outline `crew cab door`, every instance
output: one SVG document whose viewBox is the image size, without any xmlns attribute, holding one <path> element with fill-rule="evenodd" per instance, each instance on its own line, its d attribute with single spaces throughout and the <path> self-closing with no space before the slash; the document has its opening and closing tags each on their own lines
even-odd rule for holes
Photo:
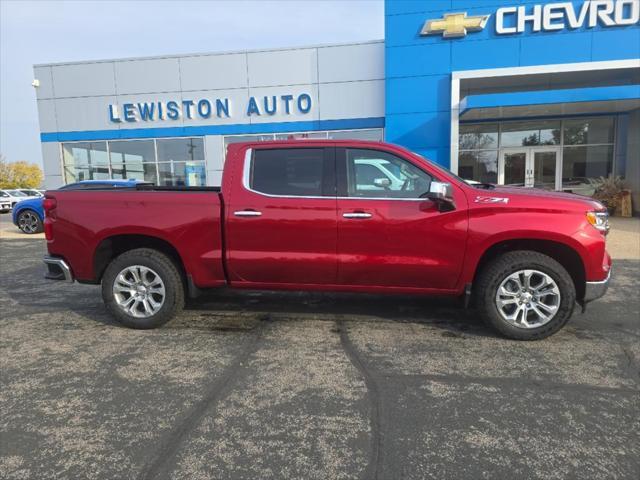
<svg viewBox="0 0 640 480">
<path fill-rule="evenodd" d="M 237 175 L 231 183 L 231 190 L 226 207 L 226 225 L 227 269 L 232 284 L 249 286 L 334 284 L 337 280 L 337 233 L 334 147 L 320 146 L 283 147 L 265 146 L 247 150 L 241 168 L 236 169 Z"/>
<path fill-rule="evenodd" d="M 450 289 L 455 287 L 464 259 L 468 220 L 465 194 L 454 187 L 456 209 L 441 212 L 437 204 L 419 196 L 429 191 L 431 180 L 440 180 L 435 172 L 429 173 L 423 163 L 384 150 L 349 148 L 336 148 L 338 188 L 338 280 L 342 285 L 438 289 Z"/>
</svg>

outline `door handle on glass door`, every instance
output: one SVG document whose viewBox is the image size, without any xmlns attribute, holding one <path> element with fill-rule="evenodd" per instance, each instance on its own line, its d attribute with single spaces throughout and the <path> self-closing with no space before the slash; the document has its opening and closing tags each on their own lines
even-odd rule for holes
<svg viewBox="0 0 640 480">
<path fill-rule="evenodd" d="M 372 214 L 371 213 L 361 212 L 354 212 L 350 213 L 344 213 L 343 216 L 344 218 L 355 219 L 362 219 L 371 218 Z"/>
<path fill-rule="evenodd" d="M 261 212 L 253 210 L 241 210 L 239 211 L 235 211 L 234 214 L 236 216 L 255 217 L 260 216 L 263 214 Z"/>
</svg>

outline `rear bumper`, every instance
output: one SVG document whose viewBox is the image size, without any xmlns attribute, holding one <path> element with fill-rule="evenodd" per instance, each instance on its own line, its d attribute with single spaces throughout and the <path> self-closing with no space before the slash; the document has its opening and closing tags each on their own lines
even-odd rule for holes
<svg viewBox="0 0 640 480">
<path fill-rule="evenodd" d="M 595 300 L 605 295 L 608 289 L 611 277 L 612 268 L 609 269 L 606 279 L 602 281 L 592 282 L 586 282 L 585 291 L 585 295 L 582 303 L 587 303 Z"/>
<path fill-rule="evenodd" d="M 47 267 L 47 273 L 45 274 L 45 278 L 51 280 L 62 280 L 71 283 L 74 281 L 74 278 L 70 268 L 66 262 L 61 258 L 49 256 L 46 256 L 42 259 Z"/>
</svg>

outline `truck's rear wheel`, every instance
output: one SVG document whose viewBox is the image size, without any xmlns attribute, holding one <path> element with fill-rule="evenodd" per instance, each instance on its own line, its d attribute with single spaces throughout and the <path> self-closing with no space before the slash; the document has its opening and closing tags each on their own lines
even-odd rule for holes
<svg viewBox="0 0 640 480">
<path fill-rule="evenodd" d="M 128 251 L 115 258 L 108 266 L 102 278 L 102 296 L 107 309 L 120 323 L 130 328 L 147 329 L 159 327 L 171 319 L 182 310 L 184 303 L 184 289 L 180 274 L 174 263 L 165 255 L 157 250 L 142 248 Z"/>
<path fill-rule="evenodd" d="M 576 299 L 575 285 L 566 269 L 552 258 L 540 253 L 531 251 L 512 251 L 500 256 L 485 268 L 481 274 L 477 285 L 478 299 L 478 307 L 485 321 L 507 337 L 520 340 L 535 340 L 547 337 L 555 333 L 563 327 L 572 315 Z"/>
</svg>

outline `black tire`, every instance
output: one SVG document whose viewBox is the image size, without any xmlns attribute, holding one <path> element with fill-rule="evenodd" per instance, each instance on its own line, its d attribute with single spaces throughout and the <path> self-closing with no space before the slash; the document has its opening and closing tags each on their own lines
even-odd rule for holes
<svg viewBox="0 0 640 480">
<path fill-rule="evenodd" d="M 568 321 L 572 315 L 576 300 L 576 292 L 574 282 L 565 268 L 555 260 L 548 256 L 537 252 L 521 250 L 505 253 L 494 260 L 484 268 L 479 277 L 477 285 L 477 306 L 481 315 L 486 323 L 508 338 L 519 340 L 537 340 L 545 338 L 559 331 Z M 496 296 L 498 288 L 504 279 L 513 273 L 526 269 L 538 270 L 550 276 L 556 284 L 560 292 L 560 302 L 557 310 L 552 319 L 545 324 L 535 328 L 525 328 L 512 325 L 500 315 L 496 302 Z"/>
<path fill-rule="evenodd" d="M 102 297 L 107 309 L 119 323 L 130 328 L 139 329 L 149 329 L 156 328 L 164 324 L 180 313 L 184 306 L 184 286 L 180 272 L 172 260 L 164 254 L 154 249 L 140 248 L 125 252 L 112 260 L 106 269 L 102 279 Z M 142 266 L 150 269 L 159 276 L 163 283 L 165 293 L 164 302 L 158 311 L 152 315 L 145 317 L 136 317 L 126 312 L 119 306 L 113 291 L 113 287 L 117 276 L 125 269 L 134 266 Z"/>
<path fill-rule="evenodd" d="M 39 215 L 34 211 L 30 209 L 25 209 L 18 214 L 17 223 L 18 221 L 18 227 L 23 233 L 28 234 L 34 234 L 44 232 L 43 223 Z"/>
</svg>

